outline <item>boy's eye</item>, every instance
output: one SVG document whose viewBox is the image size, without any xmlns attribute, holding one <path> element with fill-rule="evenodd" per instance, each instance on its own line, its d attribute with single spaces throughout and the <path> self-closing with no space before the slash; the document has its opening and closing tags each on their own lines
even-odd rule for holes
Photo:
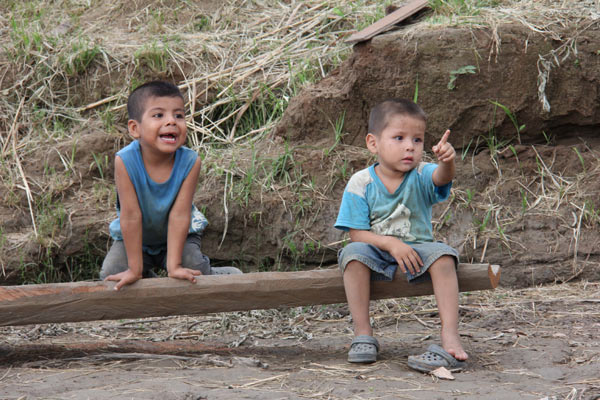
<svg viewBox="0 0 600 400">
<path fill-rule="evenodd" d="M 393 138 L 396 140 L 401 141 L 403 140 L 403 136 L 397 136 Z"/>
<path fill-rule="evenodd" d="M 174 116 L 178 119 L 182 119 L 185 118 L 185 115 L 182 113 L 178 113 Z"/>
<path fill-rule="evenodd" d="M 162 118 L 163 114 L 161 113 L 156 113 L 152 115 L 153 117 L 158 118 Z"/>
<path fill-rule="evenodd" d="M 416 138 L 413 140 L 417 143 L 419 143 L 423 141 L 424 140 L 420 138 Z"/>
</svg>

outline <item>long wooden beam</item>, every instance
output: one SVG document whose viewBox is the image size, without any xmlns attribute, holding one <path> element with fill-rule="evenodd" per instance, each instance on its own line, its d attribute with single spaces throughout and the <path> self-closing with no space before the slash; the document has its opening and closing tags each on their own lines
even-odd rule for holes
<svg viewBox="0 0 600 400">
<path fill-rule="evenodd" d="M 130 286 L 114 291 L 114 282 L 104 282 L 100 281 L 0 287 L 0 326 L 69 322 L 178 315 L 189 315 L 233 311 L 339 303 L 346 302 L 342 278 L 338 268 L 296 272 L 269 272 L 222 276 L 200 276 L 195 283 L 167 278 L 143 279 Z M 460 291 L 470 291 L 492 289 L 499 285 L 500 267 L 486 264 L 460 264 L 458 270 Z M 400 278 L 391 282 L 372 282 L 371 299 L 419 296 L 433 294 L 431 282 L 410 284 Z"/>
</svg>

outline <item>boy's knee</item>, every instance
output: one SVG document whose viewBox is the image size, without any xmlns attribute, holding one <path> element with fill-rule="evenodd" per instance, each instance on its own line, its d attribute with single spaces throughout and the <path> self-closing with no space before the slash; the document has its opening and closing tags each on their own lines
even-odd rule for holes
<svg viewBox="0 0 600 400">
<path fill-rule="evenodd" d="M 210 259 L 205 255 L 201 251 L 200 244 L 199 240 L 190 240 L 186 241 L 182 255 L 182 267 L 200 271 L 204 275 L 210 275 L 211 273 Z"/>
<path fill-rule="evenodd" d="M 441 256 L 437 261 L 441 261 L 439 262 L 445 266 L 445 267 L 456 268 L 456 260 L 453 256 L 447 255 L 443 255 L 445 256 Z"/>
<path fill-rule="evenodd" d="M 103 280 L 107 277 L 111 275 L 117 274 L 124 271 L 128 269 L 127 257 L 124 245 L 122 241 L 115 241 L 111 247 L 104 260 L 99 274 L 100 279 Z"/>
<path fill-rule="evenodd" d="M 370 269 L 368 266 L 361 262 L 356 260 L 352 260 L 347 263 L 345 269 L 344 267 L 343 275 L 361 273 L 366 273 L 368 272 L 370 276 Z"/>
<path fill-rule="evenodd" d="M 449 255 L 444 255 L 439 258 L 429 267 L 428 271 L 433 273 L 437 272 L 450 273 L 456 273 L 456 262 L 455 258 Z"/>
<path fill-rule="evenodd" d="M 101 269 L 99 275 L 100 280 L 104 280 L 107 276 L 114 275 L 127 270 L 128 266 L 126 265 L 118 264 L 107 262 L 106 258 L 104 262 Z"/>
</svg>

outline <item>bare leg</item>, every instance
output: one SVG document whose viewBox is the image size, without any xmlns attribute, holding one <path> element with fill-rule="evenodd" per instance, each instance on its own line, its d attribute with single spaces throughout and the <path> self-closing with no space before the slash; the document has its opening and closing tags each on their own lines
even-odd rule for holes
<svg viewBox="0 0 600 400">
<path fill-rule="evenodd" d="M 443 256 L 434 262 L 428 270 L 432 280 L 434 292 L 442 325 L 441 332 L 441 338 L 442 346 L 446 351 L 459 360 L 466 360 L 468 356 L 461 344 L 458 329 L 458 282 L 455 267 L 454 259 L 450 256 Z"/>
<path fill-rule="evenodd" d="M 371 270 L 359 261 L 350 261 L 346 267 L 343 276 L 344 285 L 348 304 L 353 321 L 354 332 L 355 336 L 364 335 L 372 336 L 373 332 L 370 322 L 369 314 L 370 296 L 370 280 Z"/>
</svg>

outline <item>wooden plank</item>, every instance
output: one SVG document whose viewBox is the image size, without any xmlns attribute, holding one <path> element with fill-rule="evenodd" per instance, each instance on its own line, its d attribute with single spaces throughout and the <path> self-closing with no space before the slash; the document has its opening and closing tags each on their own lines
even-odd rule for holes
<svg viewBox="0 0 600 400">
<path fill-rule="evenodd" d="M 387 15 L 373 24 L 358 32 L 353 34 L 344 41 L 347 43 L 355 43 L 367 40 L 390 29 L 394 25 L 409 17 L 422 9 L 428 5 L 428 0 L 413 0 L 395 11 Z"/>
<path fill-rule="evenodd" d="M 101 281 L 0 287 L 0 326 L 69 322 L 177 315 L 189 315 L 233 311 L 339 303 L 346 302 L 342 278 L 339 269 L 292 272 L 270 272 L 223 276 L 203 276 L 198 278 L 196 283 L 167 278 L 143 279 L 118 291 L 113 290 L 115 283 Z M 470 291 L 492 289 L 497 286 L 500 276 L 499 267 L 486 264 L 460 264 L 458 270 L 460 291 Z M 372 299 L 429 295 L 433 293 L 430 281 L 413 285 L 399 279 L 392 282 L 372 282 Z"/>
</svg>

